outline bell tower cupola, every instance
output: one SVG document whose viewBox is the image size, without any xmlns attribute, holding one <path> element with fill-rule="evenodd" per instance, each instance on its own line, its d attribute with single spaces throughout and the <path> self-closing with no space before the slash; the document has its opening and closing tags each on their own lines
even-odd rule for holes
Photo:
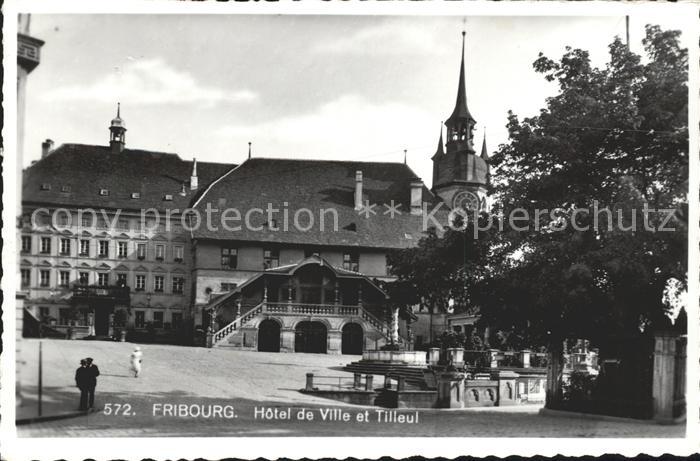
<svg viewBox="0 0 700 461">
<path fill-rule="evenodd" d="M 115 118 L 111 120 L 111 123 L 109 128 L 110 132 L 110 147 L 113 153 L 119 153 L 123 151 L 125 146 L 125 133 L 127 130 L 125 126 L 124 120 L 120 116 L 120 103 L 118 103 L 117 114 Z"/>
</svg>

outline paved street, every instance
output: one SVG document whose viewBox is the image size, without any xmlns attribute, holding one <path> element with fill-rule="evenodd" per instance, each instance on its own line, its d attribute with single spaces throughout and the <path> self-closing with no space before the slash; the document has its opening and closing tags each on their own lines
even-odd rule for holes
<svg viewBox="0 0 700 461">
<path fill-rule="evenodd" d="M 72 411 L 77 407 L 79 394 L 73 383 L 73 375 L 80 358 L 91 356 L 100 368 L 96 402 L 101 411 L 73 418 L 18 426 L 18 436 L 60 437 L 179 436 L 445 436 L 518 437 L 683 437 L 685 426 L 660 426 L 655 424 L 541 416 L 537 406 L 521 406 L 509 408 L 458 410 L 417 410 L 398 410 L 407 422 L 401 423 L 391 420 L 394 414 L 379 414 L 376 407 L 363 407 L 301 394 L 307 372 L 329 376 L 350 375 L 339 370 L 341 366 L 358 358 L 353 356 L 259 353 L 159 345 L 144 345 L 144 368 L 140 378 L 133 378 L 128 369 L 132 344 L 124 343 L 44 340 L 44 414 Z M 35 415 L 38 340 L 27 340 L 22 347 L 26 364 L 20 372 L 26 400 L 17 415 L 26 417 Z"/>
</svg>

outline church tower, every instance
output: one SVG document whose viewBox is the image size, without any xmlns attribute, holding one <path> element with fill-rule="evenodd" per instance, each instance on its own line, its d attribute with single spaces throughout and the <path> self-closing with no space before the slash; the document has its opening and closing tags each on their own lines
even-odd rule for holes
<svg viewBox="0 0 700 461">
<path fill-rule="evenodd" d="M 485 138 L 481 155 L 477 155 L 474 146 L 474 130 L 476 123 L 468 108 L 467 103 L 465 71 L 465 38 L 466 32 L 462 31 L 462 55 L 456 101 L 453 112 L 444 123 L 447 131 L 447 140 L 443 149 L 442 129 L 437 151 L 433 156 L 433 181 L 432 190 L 451 208 L 462 207 L 469 209 L 484 209 L 486 205 L 486 198 L 489 175 L 488 155 L 486 151 Z"/>
</svg>

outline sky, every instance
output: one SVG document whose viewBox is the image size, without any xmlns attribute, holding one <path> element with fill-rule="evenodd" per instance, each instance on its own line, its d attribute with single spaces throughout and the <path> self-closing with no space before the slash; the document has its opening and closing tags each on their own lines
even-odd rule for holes
<svg viewBox="0 0 700 461">
<path fill-rule="evenodd" d="M 507 140 L 506 122 L 508 109 L 523 117 L 536 115 L 558 88 L 533 71 L 532 64 L 540 52 L 556 60 L 568 46 L 589 49 L 594 65 L 605 65 L 608 45 L 616 35 L 625 36 L 625 16 L 596 17 L 414 16 L 155 15 L 32 15 L 30 34 L 45 41 L 40 65 L 28 78 L 24 164 L 40 158 L 42 140 L 49 138 L 57 143 L 109 144 L 108 125 L 121 101 L 121 115 L 127 125 L 126 147 L 178 153 L 184 159 L 233 163 L 245 161 L 250 140 L 254 157 L 311 158 L 402 162 L 406 148 L 408 165 L 430 186 L 432 167 L 430 159 L 436 150 L 441 122 L 452 112 L 456 95 L 461 54 L 461 30 L 466 27 L 466 71 L 468 106 L 477 123 L 474 142 L 480 147 L 485 130 L 490 153 Z M 681 18 L 633 15 L 630 19 L 631 50 L 641 53 L 644 24 L 654 23 L 666 28 L 682 29 Z"/>
</svg>

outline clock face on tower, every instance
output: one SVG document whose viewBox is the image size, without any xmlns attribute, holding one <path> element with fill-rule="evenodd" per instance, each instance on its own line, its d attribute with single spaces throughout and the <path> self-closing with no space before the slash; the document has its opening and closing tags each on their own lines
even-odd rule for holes
<svg viewBox="0 0 700 461">
<path fill-rule="evenodd" d="M 480 207 L 479 205 L 480 203 L 479 198 L 473 193 L 469 191 L 462 191 L 455 195 L 453 201 L 453 209 L 461 208 L 470 211 L 478 211 Z"/>
</svg>

